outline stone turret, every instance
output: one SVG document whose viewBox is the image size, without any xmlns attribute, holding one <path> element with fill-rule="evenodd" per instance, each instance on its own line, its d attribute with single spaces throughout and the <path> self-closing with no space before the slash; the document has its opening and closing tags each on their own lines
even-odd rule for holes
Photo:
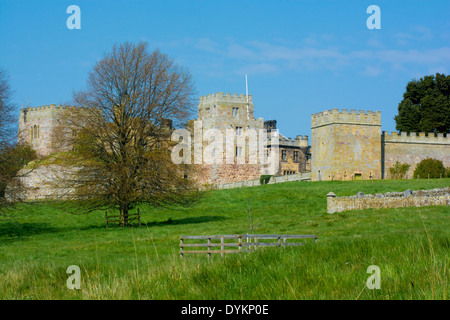
<svg viewBox="0 0 450 320">
<path fill-rule="evenodd" d="M 61 125 L 63 116 L 67 112 L 78 112 L 81 108 L 76 107 L 52 104 L 50 105 L 38 106 L 33 108 L 27 107 L 20 110 L 19 125 L 19 141 L 26 143 L 33 147 L 39 156 L 43 157 L 55 152 L 62 151 L 60 150 L 55 150 L 53 142 L 54 136 L 53 136 L 55 128 Z"/>
<path fill-rule="evenodd" d="M 253 100 L 251 95 L 248 96 L 248 104 L 247 101 L 247 97 L 243 94 L 233 94 L 220 92 L 200 97 L 198 108 L 198 120 L 202 120 L 204 129 L 215 128 L 223 130 L 237 127 L 259 129 L 264 129 L 264 120 L 261 118 L 255 120 L 254 111 L 254 107 Z"/>
<path fill-rule="evenodd" d="M 340 180 L 381 179 L 381 114 L 378 110 L 377 112 L 358 110 L 360 111 L 352 110 L 349 113 L 347 109 L 340 111 L 337 109 L 333 109 L 317 113 L 312 115 L 312 131 L 311 151 L 313 155 L 312 159 L 311 170 L 312 180 Z"/>
</svg>

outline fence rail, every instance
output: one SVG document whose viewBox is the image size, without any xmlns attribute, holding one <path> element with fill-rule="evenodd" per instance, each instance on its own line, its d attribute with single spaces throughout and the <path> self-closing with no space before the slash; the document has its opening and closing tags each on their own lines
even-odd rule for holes
<svg viewBox="0 0 450 320">
<path fill-rule="evenodd" d="M 180 249 L 180 257 L 183 258 L 185 253 L 204 254 L 208 254 L 208 259 L 213 254 L 221 254 L 222 257 L 227 253 L 233 253 L 248 252 L 259 247 L 277 247 L 298 246 L 302 246 L 305 244 L 298 242 L 288 242 L 288 239 L 313 239 L 317 242 L 318 236 L 314 235 L 254 235 L 256 234 L 248 235 L 242 235 L 224 235 L 202 236 L 181 236 L 179 245 Z M 185 243 L 186 240 L 207 240 L 207 243 Z M 207 248 L 200 250 L 183 250 L 186 248 Z M 276 240 L 276 242 L 263 242 L 263 240 Z M 225 242 L 225 240 L 237 240 L 237 242 Z M 220 240 L 220 242 L 212 242 L 215 240 Z M 224 248 L 231 248 L 227 250 Z"/>
<path fill-rule="evenodd" d="M 106 228 L 108 228 L 110 224 L 118 225 L 121 226 L 122 222 L 120 216 L 121 215 L 108 215 L 108 211 L 105 211 L 105 218 Z M 128 214 L 127 221 L 127 225 L 131 225 L 132 222 L 137 221 L 139 226 L 141 226 L 141 215 L 139 207 L 136 214 Z"/>
</svg>

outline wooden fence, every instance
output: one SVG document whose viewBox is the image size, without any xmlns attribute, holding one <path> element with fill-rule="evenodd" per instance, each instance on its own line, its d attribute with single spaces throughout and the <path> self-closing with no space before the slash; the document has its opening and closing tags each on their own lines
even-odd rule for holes
<svg viewBox="0 0 450 320">
<path fill-rule="evenodd" d="M 108 215 L 108 211 L 105 212 L 105 216 L 106 228 L 110 227 L 109 226 L 109 224 L 112 224 L 121 226 L 121 224 L 120 215 Z M 127 221 L 129 226 L 130 226 L 132 222 L 137 221 L 139 226 L 141 226 L 141 217 L 140 210 L 138 207 L 137 213 L 133 214 L 128 214 L 128 216 Z"/>
<path fill-rule="evenodd" d="M 318 236 L 314 235 L 253 235 L 226 235 L 204 236 L 181 236 L 179 245 L 180 249 L 180 256 L 182 259 L 185 253 L 193 253 L 208 254 L 208 259 L 213 254 L 221 254 L 222 257 L 227 253 L 233 253 L 248 252 L 259 247 L 276 247 L 301 246 L 305 244 L 298 242 L 288 242 L 288 240 L 297 239 L 313 239 L 317 242 Z M 193 240 L 202 241 L 206 240 L 206 243 L 185 243 L 186 240 Z M 198 248 L 201 250 L 183 250 L 188 247 L 189 248 Z M 266 242 L 266 240 L 276 240 L 271 242 Z"/>
</svg>

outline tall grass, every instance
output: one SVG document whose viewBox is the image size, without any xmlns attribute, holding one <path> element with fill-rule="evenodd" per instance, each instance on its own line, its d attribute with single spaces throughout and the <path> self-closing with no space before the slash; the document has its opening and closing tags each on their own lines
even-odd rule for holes
<svg viewBox="0 0 450 320">
<path fill-rule="evenodd" d="M 312 183 L 289 183 L 251 188 L 210 192 L 192 208 L 164 209 L 143 208 L 143 228 L 104 228 L 103 212 L 86 215 L 70 215 L 44 203 L 20 206 L 12 215 L 0 221 L 0 298 L 7 299 L 284 299 L 448 299 L 449 277 L 450 227 L 449 211 L 447 206 L 352 211 L 330 215 L 326 213 L 326 193 L 332 191 L 339 195 L 348 195 L 361 191 L 369 193 L 449 186 L 450 179 L 435 180 L 381 181 L 357 183 L 330 182 Z M 179 235 L 246 233 L 249 229 L 248 202 L 249 198 L 256 233 L 318 234 L 319 241 L 304 240 L 304 247 L 270 248 L 258 248 L 253 252 L 208 258 L 204 255 L 185 255 L 184 259 L 179 258 L 178 249 Z M 81 290 L 69 290 L 66 286 L 68 266 L 74 264 L 81 267 Z M 381 290 L 371 290 L 366 287 L 367 269 L 372 264 L 381 268 Z"/>
</svg>

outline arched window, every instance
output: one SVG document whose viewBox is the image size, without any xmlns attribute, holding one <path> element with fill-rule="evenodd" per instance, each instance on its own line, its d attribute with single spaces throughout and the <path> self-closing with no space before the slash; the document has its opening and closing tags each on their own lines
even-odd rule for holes
<svg viewBox="0 0 450 320">
<path fill-rule="evenodd" d="M 37 125 L 34 125 L 33 130 L 33 139 L 36 139 L 37 137 Z"/>
</svg>

